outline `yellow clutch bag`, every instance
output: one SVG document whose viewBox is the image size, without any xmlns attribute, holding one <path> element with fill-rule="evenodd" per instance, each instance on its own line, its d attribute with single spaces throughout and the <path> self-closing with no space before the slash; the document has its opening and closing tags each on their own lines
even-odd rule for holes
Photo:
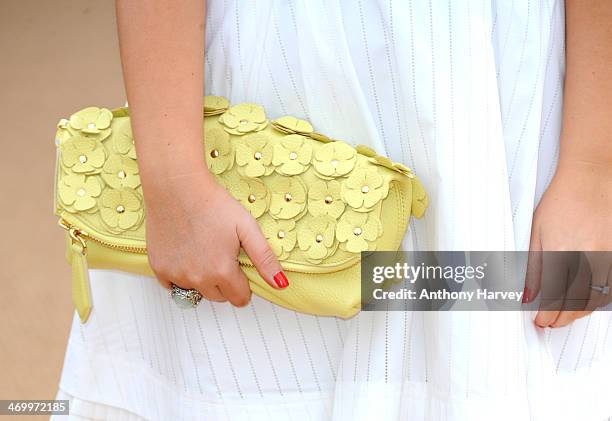
<svg viewBox="0 0 612 421">
<path fill-rule="evenodd" d="M 207 95 L 203 112 L 203 133 L 208 167 L 218 180 L 256 219 L 289 278 L 291 284 L 283 290 L 271 288 L 258 274 L 246 254 L 240 253 L 239 261 L 254 293 L 278 305 L 304 313 L 349 318 L 359 311 L 361 304 L 360 271 L 361 251 L 398 250 L 411 215 L 421 217 L 429 203 L 426 192 L 411 170 L 363 146 L 354 147 L 316 132 L 308 122 L 289 116 L 270 121 L 261 106 L 249 102 L 231 106 L 225 98 Z M 58 122 L 56 137 L 57 151 L 54 206 L 61 226 L 67 230 L 67 257 L 72 267 L 72 300 L 82 322 L 86 321 L 93 306 L 88 281 L 88 268 L 116 269 L 139 274 L 154 276 L 148 263 L 145 239 L 144 206 L 138 170 L 137 159 L 127 107 L 111 110 L 89 106 Z"/>
</svg>

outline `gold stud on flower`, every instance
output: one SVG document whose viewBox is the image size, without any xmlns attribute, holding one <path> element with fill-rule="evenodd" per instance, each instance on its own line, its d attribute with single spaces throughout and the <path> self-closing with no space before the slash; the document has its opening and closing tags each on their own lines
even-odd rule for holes
<svg viewBox="0 0 612 421">
<path fill-rule="evenodd" d="M 336 219 L 342 214 L 345 208 L 345 205 L 341 199 L 341 186 L 340 182 L 333 180 L 327 181 L 319 180 L 312 184 L 308 192 L 308 211 L 314 216 L 328 215 Z"/>
<path fill-rule="evenodd" d="M 385 180 L 376 168 L 358 168 L 342 183 L 341 192 L 343 198 L 346 203 L 355 210 L 362 212 L 366 212 L 387 196 L 389 187 Z"/>
<path fill-rule="evenodd" d="M 309 166 L 312 158 L 313 150 L 311 143 L 306 140 L 302 135 L 286 135 L 274 146 L 274 157 L 272 162 L 275 167 L 277 172 L 284 175 L 297 175 L 303 173 Z"/>
<path fill-rule="evenodd" d="M 88 107 L 77 112 L 70 116 L 69 121 L 69 127 L 75 131 L 78 131 L 85 135 L 99 135 L 98 139 L 101 140 L 106 138 L 110 133 L 110 126 L 113 116 L 111 111 L 105 108 L 92 107 Z"/>
<path fill-rule="evenodd" d="M 63 206 L 68 212 L 88 211 L 94 208 L 96 204 L 96 199 L 100 194 L 102 190 L 102 184 L 98 176 L 87 176 L 80 174 L 69 174 L 61 176 L 58 186 L 58 195 Z"/>
<path fill-rule="evenodd" d="M 258 177 L 271 174 L 275 168 L 271 164 L 273 159 L 274 149 L 273 144 L 266 135 L 258 133 L 254 133 L 235 140 L 236 142 L 236 162 L 238 166 L 238 171 L 245 176 L 250 177 Z"/>
<path fill-rule="evenodd" d="M 236 182 L 229 186 L 230 192 L 251 214 L 253 217 L 257 218 L 264 214 L 268 208 L 270 200 L 270 196 L 268 190 L 261 180 L 255 178 L 241 177 Z"/>
<path fill-rule="evenodd" d="M 375 241 L 382 233 L 382 223 L 374 212 L 368 213 L 362 213 L 351 210 L 347 210 L 339 220 L 336 231 L 336 236 L 339 242 L 341 248 L 352 253 L 358 253 L 362 251 L 371 251 L 375 250 Z"/>
<path fill-rule="evenodd" d="M 234 163 L 234 150 L 228 133 L 217 127 L 213 127 L 205 132 L 204 138 L 206 149 L 206 160 L 209 170 L 214 174 L 218 175 L 232 168 Z"/>
<path fill-rule="evenodd" d="M 334 219 L 328 216 L 320 216 L 309 219 L 307 223 L 302 223 L 297 235 L 299 249 L 305 252 L 307 259 L 313 263 L 318 263 L 335 252 L 337 245 L 335 234 L 336 223 Z"/>
<path fill-rule="evenodd" d="M 61 157 L 62 163 L 66 168 L 70 168 L 74 173 L 89 173 L 98 172 L 104 163 L 106 154 L 104 148 L 97 142 L 81 136 L 77 136 L 61 144 Z"/>
<path fill-rule="evenodd" d="M 305 211 L 307 190 L 305 185 L 299 177 L 286 177 L 275 175 L 273 179 L 269 184 L 271 193 L 270 213 L 274 218 L 281 219 L 289 219 L 294 218 L 301 214 Z"/>
<path fill-rule="evenodd" d="M 227 132 L 234 135 L 243 135 L 247 133 L 263 130 L 267 126 L 268 122 L 263 108 L 257 104 L 243 103 L 231 107 L 219 117 L 219 121 Z"/>
<path fill-rule="evenodd" d="M 112 155 L 106 161 L 102 169 L 102 177 L 107 184 L 113 188 L 118 189 L 123 187 L 136 188 L 140 185 L 140 181 L 138 167 L 136 163 L 133 159 L 124 156 L 116 155 Z"/>
<path fill-rule="evenodd" d="M 276 256 L 281 260 L 285 260 L 294 248 L 297 240 L 296 224 L 294 220 L 278 220 L 274 219 L 268 215 L 264 215 L 260 221 L 260 225 L 263 233 Z"/>
<path fill-rule="evenodd" d="M 144 212 L 142 208 L 142 201 L 140 196 L 135 190 L 128 188 L 120 189 L 106 189 L 102 194 L 100 198 L 100 214 L 102 221 L 113 231 L 120 232 L 136 227 L 141 223 L 144 216 Z"/>
<path fill-rule="evenodd" d="M 357 158 L 357 154 L 354 148 L 343 142 L 336 141 L 326 144 L 317 150 L 314 156 L 313 165 L 318 174 L 328 178 L 346 175 L 353 170 Z"/>
</svg>

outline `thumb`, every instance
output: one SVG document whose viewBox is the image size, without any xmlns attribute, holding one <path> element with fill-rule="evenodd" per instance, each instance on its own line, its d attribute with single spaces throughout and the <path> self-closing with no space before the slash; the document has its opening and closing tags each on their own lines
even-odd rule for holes
<svg viewBox="0 0 612 421">
<path fill-rule="evenodd" d="M 529 251 L 523 300 L 524 303 L 532 302 L 538 294 L 540 290 L 542 273 L 543 261 L 540 233 L 539 226 L 534 219 L 532 226 Z"/>
<path fill-rule="evenodd" d="M 241 222 L 237 227 L 237 232 L 241 245 L 253 263 L 256 269 L 263 279 L 270 285 L 275 288 L 284 288 L 288 286 L 288 281 L 279 262 L 278 261 L 275 254 L 268 243 L 255 219 L 248 213 L 246 218 L 241 218 Z"/>
</svg>

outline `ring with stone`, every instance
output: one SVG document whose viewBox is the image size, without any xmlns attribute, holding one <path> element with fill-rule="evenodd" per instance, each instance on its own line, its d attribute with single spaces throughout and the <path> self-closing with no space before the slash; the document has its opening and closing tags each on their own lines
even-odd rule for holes
<svg viewBox="0 0 612 421">
<path fill-rule="evenodd" d="M 609 295 L 610 291 L 610 286 L 608 285 L 591 285 L 591 289 L 598 292 L 603 295 Z"/>
<path fill-rule="evenodd" d="M 171 297 L 178 307 L 185 309 L 190 308 L 196 307 L 199 303 L 203 297 L 201 293 L 195 289 L 183 289 L 172 283 L 170 293 Z"/>
</svg>

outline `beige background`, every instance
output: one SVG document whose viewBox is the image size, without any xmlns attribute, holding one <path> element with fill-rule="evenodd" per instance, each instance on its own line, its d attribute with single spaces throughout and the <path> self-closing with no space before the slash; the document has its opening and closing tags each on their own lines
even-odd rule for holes
<svg viewBox="0 0 612 421">
<path fill-rule="evenodd" d="M 20 0 L 0 2 L 0 125 L 1 129 L 0 170 L 0 286 L 0 399 L 54 399 L 60 374 L 72 313 L 69 285 L 69 268 L 63 257 L 63 232 L 52 212 L 52 180 L 55 156 L 54 135 L 56 121 L 85 106 L 96 105 L 111 108 L 123 105 L 125 100 L 117 41 L 113 0 Z"/>
</svg>

